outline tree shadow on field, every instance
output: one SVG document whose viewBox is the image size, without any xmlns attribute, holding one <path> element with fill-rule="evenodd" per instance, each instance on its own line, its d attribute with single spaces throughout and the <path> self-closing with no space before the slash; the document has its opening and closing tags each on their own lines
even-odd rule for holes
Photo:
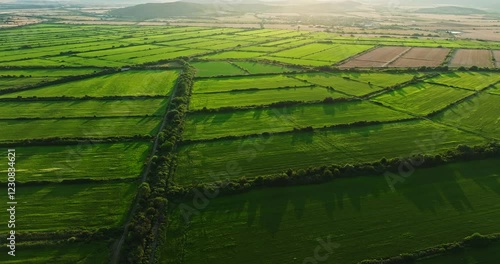
<svg viewBox="0 0 500 264">
<path fill-rule="evenodd" d="M 458 181 L 461 176 L 464 167 L 458 164 L 452 164 L 448 165 L 427 169 L 418 169 L 411 175 L 407 178 L 405 182 L 396 186 L 396 190 L 416 206 L 421 212 L 431 212 L 435 214 L 443 207 L 450 205 L 457 211 L 461 212 L 474 209 Z"/>
<path fill-rule="evenodd" d="M 314 139 L 314 132 L 311 132 L 307 131 L 305 132 L 296 132 L 292 133 L 291 142 L 292 146 L 298 145 L 301 144 L 306 144 L 308 145 L 313 143 Z"/>
<path fill-rule="evenodd" d="M 500 164 L 500 159 L 494 159 L 490 160 L 474 161 L 480 165 L 467 167 L 461 169 L 461 176 L 467 179 L 471 179 L 472 180 L 485 191 L 492 191 L 500 196 L 500 174 L 497 168 L 495 173 L 491 163 Z M 484 176 L 478 176 L 478 172 L 484 172 Z"/>
</svg>

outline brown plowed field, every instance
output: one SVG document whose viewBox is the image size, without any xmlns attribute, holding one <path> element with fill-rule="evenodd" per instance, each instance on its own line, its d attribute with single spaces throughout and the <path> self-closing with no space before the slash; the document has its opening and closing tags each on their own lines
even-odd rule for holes
<svg viewBox="0 0 500 264">
<path fill-rule="evenodd" d="M 344 67 L 348 68 L 355 67 L 381 67 L 398 57 L 401 54 L 409 49 L 409 47 L 382 47 L 372 51 L 355 58 L 341 65 L 340 67 Z"/>
<path fill-rule="evenodd" d="M 411 50 L 389 65 L 391 67 L 420 67 L 424 66 L 429 67 L 436 67 L 442 64 L 446 58 L 447 54 L 451 51 L 449 49 L 441 48 L 412 48 Z"/>
<path fill-rule="evenodd" d="M 500 50 L 497 50 L 493 51 L 493 52 L 496 63 L 496 67 L 499 68 L 500 68 Z"/>
<path fill-rule="evenodd" d="M 492 67 L 492 53 L 488 50 L 481 50 L 463 49 L 459 49 L 456 53 L 450 63 L 450 66 L 455 67 L 465 66 L 466 67 L 476 66 L 481 67 Z"/>
</svg>

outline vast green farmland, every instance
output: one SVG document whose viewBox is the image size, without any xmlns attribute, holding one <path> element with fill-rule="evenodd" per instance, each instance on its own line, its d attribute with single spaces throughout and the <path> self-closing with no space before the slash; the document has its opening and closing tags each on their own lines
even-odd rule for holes
<svg viewBox="0 0 500 264">
<path fill-rule="evenodd" d="M 19 154 L 18 169 L 19 175 L 17 179 L 19 182 L 42 181 L 56 181 L 82 179 L 94 179 L 101 180 L 121 178 L 137 178 L 141 173 L 144 161 L 149 153 L 150 142 L 105 143 L 93 144 L 87 142 L 82 144 L 59 146 L 42 146 L 22 147 L 16 148 Z"/>
<path fill-rule="evenodd" d="M 183 229 L 184 217 L 178 210 L 171 214 L 167 232 L 167 243 L 163 249 L 163 263 L 176 262 L 181 255 L 186 263 L 275 263 L 279 262 L 300 263 L 306 258 L 314 255 L 315 248 L 320 245 L 319 239 L 336 244 L 329 256 L 323 263 L 356 263 L 360 260 L 392 256 L 404 252 L 410 252 L 446 242 L 460 240 L 474 232 L 492 233 L 497 231 L 500 214 L 500 196 L 498 192 L 498 159 L 453 164 L 432 168 L 418 169 L 402 183 L 396 184 L 393 192 L 383 176 L 375 176 L 341 179 L 326 184 L 296 187 L 269 188 L 238 195 L 214 199 L 197 215 L 193 214 L 188 229 Z M 363 250 L 359 250 L 359 241 L 363 241 Z M 191 201 L 186 201 L 185 206 L 193 206 Z M 328 253 L 323 249 L 322 254 Z"/>
<path fill-rule="evenodd" d="M 355 17 L 345 29 L 321 25 L 321 15 L 282 22 L 281 16 L 244 15 L 205 22 L 197 19 L 132 21 L 124 17 L 117 19 L 95 10 L 58 8 L 36 11 L 40 24 L 0 29 L 0 143 L 5 153 L 16 151 L 16 162 L 0 162 L 0 175 L 16 171 L 16 227 L 18 258 L 0 257 L 1 263 L 149 263 L 158 257 L 162 263 L 353 263 L 361 260 L 393 256 L 465 238 L 475 232 L 498 233 L 499 206 L 498 162 L 499 118 L 498 73 L 496 69 L 445 69 L 452 53 L 440 67 L 370 69 L 346 68 L 339 65 L 355 55 L 380 47 L 432 47 L 480 49 L 495 56 L 500 48 L 497 42 L 453 39 L 444 31 L 410 28 L 371 27 Z M 434 156 L 425 156 L 426 163 L 392 186 L 383 175 L 349 176 L 364 171 L 409 170 L 404 161 L 395 159 L 423 153 Z M 310 261 L 320 243 L 318 239 L 331 240 L 336 246 L 324 261 Z M 191 224 L 185 222 L 177 204 L 195 207 Z M 490 260 L 492 253 L 464 253 L 467 259 Z M 219 27 L 240 19 L 252 23 L 242 28 Z M 365 57 L 383 61 L 394 55 L 369 53 Z M 64 25 L 68 11 L 83 20 Z M 21 21 L 2 14 L 0 26 Z M 323 184 L 290 187 L 296 184 L 319 181 Z M 212 183 L 226 179 L 231 182 L 219 186 Z M 7 192 L 1 193 L 0 198 L 8 202 Z M 9 228 L 4 224 L 0 229 L 6 235 Z M 372 167 L 362 163 L 381 161 Z M 444 262 L 456 262 L 459 254 Z M 343 167 L 324 169 L 334 163 Z M 338 23 L 332 15 L 327 23 Z M 5 209 L 2 218 L 9 219 Z"/>
<path fill-rule="evenodd" d="M 257 109 L 235 111 L 210 114 L 200 113 L 190 114 L 187 118 L 187 122 L 184 133 L 185 139 L 207 139 L 228 136 L 236 136 L 260 134 L 266 132 L 278 132 L 289 131 L 308 127 L 319 128 L 326 126 L 355 123 L 362 121 L 385 121 L 409 119 L 412 116 L 399 112 L 395 111 L 367 102 L 346 102 L 344 103 L 303 105 L 279 108 Z"/>
<path fill-rule="evenodd" d="M 477 132 L 485 136 L 497 139 L 500 139 L 500 117 L 498 113 L 500 109 L 500 96 L 492 95 L 487 93 L 483 93 L 459 104 L 452 107 L 434 117 L 433 120 L 453 125 L 462 128 Z"/>
<path fill-rule="evenodd" d="M 0 126 L 4 128 L 0 132 L 0 140 L 12 140 L 35 139 L 54 137 L 94 137 L 101 138 L 119 136 L 152 135 L 156 133 L 161 120 L 157 117 L 121 117 L 119 118 L 98 118 L 68 119 L 70 118 L 60 119 L 32 120 L 0 120 Z M 18 132 L 23 130 L 23 134 Z"/>
<path fill-rule="evenodd" d="M 310 132 L 300 132 L 242 139 L 232 139 L 188 144 L 179 148 L 176 181 L 183 184 L 210 180 L 208 172 L 224 172 L 228 161 L 237 164 L 242 168 L 241 173 L 230 177 L 237 178 L 244 176 L 259 176 L 277 173 L 290 168 L 296 169 L 329 164 L 338 164 L 355 163 L 379 160 L 383 157 L 390 158 L 401 156 L 408 156 L 416 151 L 434 154 L 443 152 L 460 144 L 477 145 L 488 141 L 484 138 L 473 135 L 445 126 L 438 125 L 428 121 L 413 121 L 393 124 L 384 124 L 355 128 L 330 129 L 322 131 Z M 224 156 L 216 155 L 210 153 L 224 153 Z"/>
<path fill-rule="evenodd" d="M 123 183 L 103 183 L 57 184 L 34 186 L 22 186 L 18 187 L 19 199 L 23 201 L 23 205 L 16 210 L 16 225 L 22 228 L 23 232 L 86 229 L 95 229 L 103 227 L 115 227 L 122 224 L 137 188 L 137 184 L 133 182 L 125 182 Z M 1 225 L 0 230 L 5 233 L 7 229 L 7 225 Z M 3 200 L 7 200 L 7 192 L 0 195 Z"/>
<path fill-rule="evenodd" d="M 148 70 L 146 71 L 129 71 L 105 75 L 97 77 L 45 87 L 3 95 L 2 97 L 16 97 L 20 96 L 25 97 L 56 97 L 65 96 L 78 97 L 91 96 L 95 97 L 114 96 L 129 96 L 152 95 L 167 95 L 172 89 L 178 74 L 176 71 L 158 71 Z"/>
<path fill-rule="evenodd" d="M 419 115 L 426 115 L 442 109 L 455 102 L 468 96 L 473 94 L 473 92 L 461 89 L 452 88 L 439 85 L 422 83 L 418 83 L 377 96 L 373 100 L 381 103 L 387 105 Z"/>
<path fill-rule="evenodd" d="M 475 90 L 479 90 L 485 88 L 490 85 L 499 81 L 500 81 L 500 74 L 496 73 L 478 72 L 453 72 L 449 73 L 441 73 L 440 76 L 430 79 L 428 81 L 447 85 L 457 87 Z"/>
<path fill-rule="evenodd" d="M 193 88 L 193 92 L 196 93 L 223 92 L 239 90 L 260 89 L 285 88 L 294 87 L 312 86 L 312 85 L 296 79 L 283 75 L 275 75 L 273 76 L 265 76 L 243 77 L 217 78 L 196 81 Z"/>
<path fill-rule="evenodd" d="M 362 82 L 354 81 L 341 77 L 328 74 L 320 73 L 310 73 L 302 75 L 295 76 L 298 78 L 314 84 L 330 87 L 338 91 L 351 95 L 357 96 L 361 96 L 365 95 L 382 90 L 383 88 L 375 85 Z"/>
<path fill-rule="evenodd" d="M 246 72 L 232 64 L 228 62 L 197 62 L 190 64 L 197 69 L 197 76 L 202 77 L 207 77 L 236 75 L 245 75 Z"/>
<path fill-rule="evenodd" d="M 190 102 L 190 110 L 199 110 L 204 108 L 213 109 L 227 107 L 241 107 L 265 105 L 286 101 L 308 102 L 321 101 L 330 97 L 334 99 L 345 98 L 350 98 L 348 96 L 323 87 L 301 87 L 297 88 L 287 88 L 275 89 L 259 90 L 241 91 L 214 93 L 198 94 L 193 95 Z"/>
<path fill-rule="evenodd" d="M 141 99 L 131 100 L 120 100 L 76 100 L 72 101 L 68 100 L 64 101 L 12 101 L 2 102 L 0 106 L 0 119 L 8 119 L 14 116 L 17 118 L 40 118 L 83 117 L 107 117 L 130 116 L 163 116 L 165 112 L 167 103 L 167 99 Z"/>
</svg>

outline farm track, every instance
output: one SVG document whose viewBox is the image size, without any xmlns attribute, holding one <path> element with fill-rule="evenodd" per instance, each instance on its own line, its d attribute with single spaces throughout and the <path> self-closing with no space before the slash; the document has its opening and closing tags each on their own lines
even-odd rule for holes
<svg viewBox="0 0 500 264">
<path fill-rule="evenodd" d="M 411 48 L 409 48 L 401 53 L 391 60 L 381 66 L 382 67 L 384 68 L 387 67 L 401 58 L 412 50 L 413 48 L 409 47 Z"/>
<path fill-rule="evenodd" d="M 136 212 L 139 205 L 138 195 L 137 193 L 133 203 L 132 209 L 129 212 L 127 219 L 124 225 L 124 231 L 119 239 L 113 247 L 111 260 L 110 263 L 115 264 L 119 263 L 120 258 L 120 254 L 124 243 L 128 233 L 128 227 L 130 223 Z M 159 138 L 158 136 L 163 130 L 167 120 L 167 115 L 171 108 L 171 102 L 173 98 L 177 92 L 178 84 L 177 85 L 178 79 L 171 93 L 168 106 L 154 142 L 146 167 L 143 172 L 140 181 L 142 183 L 146 182 L 146 181 L 151 169 L 151 164 L 152 158 L 156 152 L 158 147 L 159 142 Z M 179 74 L 182 74 L 182 70 Z"/>
</svg>

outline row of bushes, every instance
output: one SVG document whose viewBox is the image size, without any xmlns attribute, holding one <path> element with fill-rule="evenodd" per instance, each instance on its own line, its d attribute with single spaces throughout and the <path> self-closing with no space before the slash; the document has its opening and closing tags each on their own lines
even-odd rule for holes
<svg viewBox="0 0 500 264">
<path fill-rule="evenodd" d="M 417 260 L 425 258 L 434 257 L 461 252 L 468 248 L 486 248 L 492 244 L 500 241 L 500 234 L 482 235 L 478 233 L 474 233 L 474 234 L 465 238 L 461 241 L 453 243 L 443 244 L 433 247 L 411 253 L 407 253 L 403 254 L 393 257 L 382 259 L 370 259 L 359 262 L 359 264 L 411 264 L 416 262 Z"/>
<path fill-rule="evenodd" d="M 325 125 L 322 127 L 315 128 L 311 126 L 297 128 L 295 126 L 292 130 L 277 132 L 264 132 L 260 134 L 234 135 L 223 136 L 209 139 L 191 140 L 184 140 L 179 144 L 185 145 L 200 142 L 214 141 L 223 140 L 227 140 L 242 139 L 256 137 L 260 135 L 264 137 L 268 137 L 272 135 L 287 134 L 291 132 L 313 132 L 316 130 L 328 130 L 332 129 L 353 128 L 374 125 L 386 124 L 399 123 L 405 121 L 415 120 L 417 118 L 408 118 L 406 119 L 397 119 L 385 121 L 360 121 L 349 123 L 330 125 L 329 126 Z"/>
<path fill-rule="evenodd" d="M 322 100 L 318 101 L 283 101 L 267 104 L 255 105 L 251 105 L 239 107 L 229 106 L 230 107 L 210 108 L 203 107 L 202 109 L 195 110 L 189 111 L 192 113 L 230 113 L 236 111 L 243 110 L 256 109 L 260 109 L 269 110 L 269 108 L 289 107 L 294 106 L 303 105 L 320 104 L 318 103 L 331 104 L 340 102 L 359 101 L 359 99 L 355 98 L 337 98 L 327 97 Z"/>
<path fill-rule="evenodd" d="M 126 228 L 126 235 L 125 245 L 121 253 L 121 262 L 128 263 L 150 263 L 150 259 L 154 253 L 153 245 L 158 233 L 162 235 L 163 231 L 158 231 L 165 216 L 167 203 L 166 196 L 166 190 L 169 188 L 168 183 L 169 177 L 173 171 L 173 164 L 175 164 L 175 156 L 174 152 L 176 145 L 182 134 L 183 126 L 183 119 L 187 112 L 187 107 L 195 73 L 195 69 L 190 66 L 186 61 L 180 61 L 184 68 L 177 81 L 172 97 L 169 110 L 166 115 L 166 120 L 165 125 L 157 138 L 158 146 L 157 151 L 151 160 L 151 167 L 148 175 L 147 182 L 142 183 L 139 189 L 137 199 L 137 208 L 133 214 L 133 218 Z M 160 244 L 162 239 L 160 235 Z"/>
<path fill-rule="evenodd" d="M 14 98 L 0 98 L 0 101 L 56 101 L 79 100 L 100 100 L 104 101 L 115 100 L 136 100 L 147 99 L 162 98 L 166 97 L 162 95 L 152 95 L 130 96 L 109 96 L 95 97 L 86 95 L 82 97 L 67 96 L 61 95 L 63 96 L 51 97 L 40 97 L 34 96 L 26 97 L 18 96 Z"/>
<path fill-rule="evenodd" d="M 67 145 L 92 144 L 102 143 L 125 142 L 144 141 L 148 141 L 152 139 L 152 135 L 135 135 L 133 136 L 119 136 L 102 138 L 90 137 L 74 137 L 70 138 L 62 137 L 56 137 L 33 139 L 28 139 L 12 141 L 4 141 L 0 142 L 0 147 L 11 147 L 15 145 L 19 147 L 28 146 L 44 146 Z"/>
<path fill-rule="evenodd" d="M 167 197 L 170 199 L 183 200 L 194 198 L 198 192 L 212 192 L 217 188 L 220 194 L 231 194 L 243 192 L 262 187 L 276 187 L 324 183 L 339 178 L 344 178 L 370 175 L 377 176 L 388 172 L 397 173 L 408 164 L 419 164 L 419 168 L 428 168 L 455 162 L 482 159 L 496 157 L 500 157 L 500 144 L 493 142 L 485 145 L 471 147 L 464 145 L 459 145 L 454 149 L 439 155 L 428 155 L 420 154 L 415 156 L 404 158 L 396 158 L 388 159 L 384 158 L 377 162 L 367 163 L 323 166 L 314 168 L 300 169 L 297 170 L 291 169 L 281 173 L 269 176 L 260 176 L 250 179 L 244 177 L 230 181 L 221 181 L 210 184 L 202 184 L 190 186 L 170 186 Z"/>
</svg>

